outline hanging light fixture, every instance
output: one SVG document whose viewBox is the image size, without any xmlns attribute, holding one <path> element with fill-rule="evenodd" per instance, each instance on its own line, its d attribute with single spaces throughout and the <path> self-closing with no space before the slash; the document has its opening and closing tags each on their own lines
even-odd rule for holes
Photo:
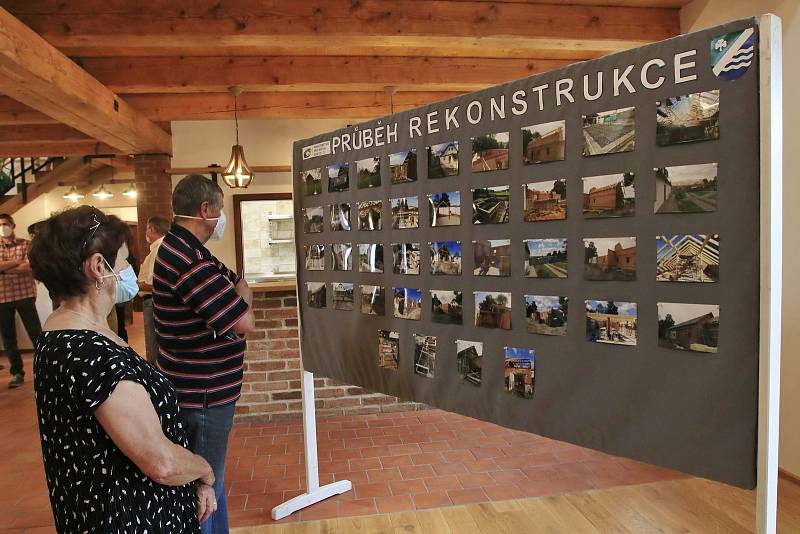
<svg viewBox="0 0 800 534">
<path fill-rule="evenodd" d="M 106 189 L 104 185 L 102 185 L 91 195 L 97 198 L 103 199 L 107 199 L 113 197 L 113 193 L 112 193 Z"/>
<path fill-rule="evenodd" d="M 74 184 L 64 196 L 63 194 L 63 198 L 72 202 L 76 202 L 86 196 L 82 194 L 78 190 Z"/>
<path fill-rule="evenodd" d="M 135 184 L 131 183 L 128 188 L 127 187 L 125 191 L 123 191 L 122 195 L 133 199 L 137 198 L 138 193 L 136 189 Z"/>
<path fill-rule="evenodd" d="M 223 180 L 230 188 L 245 188 L 249 186 L 254 178 L 254 174 L 245 159 L 243 148 L 239 143 L 238 120 L 238 96 L 242 93 L 242 89 L 236 85 L 228 89 L 234 96 L 235 102 L 234 113 L 236 128 L 236 143 L 232 148 L 230 161 L 222 173 Z"/>
</svg>

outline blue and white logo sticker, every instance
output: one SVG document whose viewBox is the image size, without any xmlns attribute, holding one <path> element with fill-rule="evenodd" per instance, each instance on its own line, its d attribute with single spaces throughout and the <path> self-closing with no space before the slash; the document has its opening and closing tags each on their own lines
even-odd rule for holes
<svg viewBox="0 0 800 534">
<path fill-rule="evenodd" d="M 745 74 L 752 63 L 755 54 L 754 29 L 750 27 L 743 30 L 714 37 L 711 41 L 711 64 L 713 73 L 719 78 L 728 81 L 736 80 Z"/>
</svg>

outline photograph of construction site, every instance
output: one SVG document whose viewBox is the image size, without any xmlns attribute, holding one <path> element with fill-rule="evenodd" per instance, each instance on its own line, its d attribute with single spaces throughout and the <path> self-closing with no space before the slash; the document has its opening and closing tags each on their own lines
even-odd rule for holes
<svg viewBox="0 0 800 534">
<path fill-rule="evenodd" d="M 416 181 L 418 177 L 417 168 L 417 159 L 416 148 L 411 150 L 390 154 L 389 159 L 390 171 L 392 184 L 398 184 Z"/>
<path fill-rule="evenodd" d="M 320 308 L 326 308 L 326 284 L 323 282 L 306 282 L 307 298 L 307 303 L 309 307 Z"/>
<path fill-rule="evenodd" d="M 419 375 L 429 378 L 434 378 L 437 341 L 436 336 L 429 336 L 425 335 L 413 334 L 415 346 L 414 359 L 414 372 Z"/>
<path fill-rule="evenodd" d="M 504 330 L 511 330 L 512 314 L 511 292 L 490 292 L 474 291 L 475 307 L 475 326 L 479 327 L 503 329 Z"/>
<path fill-rule="evenodd" d="M 421 257 L 420 256 L 420 247 L 419 243 L 392 243 L 393 265 L 393 274 L 410 274 L 417 275 L 420 273 L 419 269 Z"/>
<path fill-rule="evenodd" d="M 460 216 L 461 204 L 459 191 L 447 192 L 428 194 L 428 198 L 430 214 L 429 218 L 430 226 L 435 227 L 459 225 L 461 221 Z"/>
<path fill-rule="evenodd" d="M 462 249 L 460 241 L 441 241 L 439 242 L 430 242 L 429 246 L 431 261 L 431 267 L 430 271 L 432 275 L 460 275 L 462 270 Z"/>
<path fill-rule="evenodd" d="M 622 108 L 583 116 L 583 156 L 591 156 L 632 151 L 635 147 L 635 107 Z"/>
<path fill-rule="evenodd" d="M 717 179 L 718 163 L 714 163 L 654 168 L 656 188 L 654 208 L 654 213 L 687 213 L 714 212 L 717 208 Z"/>
<path fill-rule="evenodd" d="M 719 138 L 719 90 L 712 90 L 669 98 L 657 103 L 657 120 L 656 141 L 659 146 L 698 141 L 714 140 Z"/>
<path fill-rule="evenodd" d="M 583 177 L 583 214 L 585 218 L 631 217 L 635 214 L 635 192 L 634 187 L 635 173 L 628 172 L 616 174 L 588 177 Z"/>
<path fill-rule="evenodd" d="M 299 175 L 302 186 L 304 196 L 310 196 L 322 194 L 322 168 L 317 168 L 315 169 L 311 169 L 304 171 L 300 171 Z"/>
<path fill-rule="evenodd" d="M 545 239 L 531 239 L 523 241 L 524 251 L 524 273 L 527 278 L 568 278 L 567 238 L 547 238 Z"/>
<path fill-rule="evenodd" d="M 351 227 L 350 222 L 350 204 L 348 203 L 329 204 L 330 224 L 331 231 L 350 231 Z"/>
<path fill-rule="evenodd" d="M 361 313 L 369 315 L 377 315 L 381 316 L 385 315 L 385 289 L 383 286 L 373 285 L 360 285 L 361 305 L 360 307 Z"/>
<path fill-rule="evenodd" d="M 584 239 L 584 279 L 592 281 L 632 281 L 636 279 L 636 237 L 620 237 L 618 238 L 590 238 Z"/>
<path fill-rule="evenodd" d="M 470 384 L 474 386 L 480 386 L 482 375 L 483 342 L 479 342 L 462 340 L 455 340 L 456 349 L 457 371 L 461 379 L 462 383 Z"/>
<path fill-rule="evenodd" d="M 354 309 L 354 289 L 352 283 L 332 282 L 332 290 L 333 308 L 338 310 L 351 311 Z"/>
<path fill-rule="evenodd" d="M 342 162 L 327 167 L 328 177 L 328 192 L 340 192 L 349 190 L 349 164 L 346 162 Z"/>
<path fill-rule="evenodd" d="M 524 202 L 524 221 L 529 222 L 563 220 L 567 218 L 566 179 L 559 179 L 548 181 L 523 184 Z"/>
<path fill-rule="evenodd" d="M 358 229 L 362 231 L 376 231 L 382 229 L 382 200 L 370 200 L 368 201 L 358 202 Z"/>
<path fill-rule="evenodd" d="M 659 346 L 679 350 L 708 353 L 718 353 L 719 325 L 719 305 L 675 303 L 666 303 L 658 302 L 657 306 L 658 312 L 658 326 Z"/>
<path fill-rule="evenodd" d="M 421 320 L 421 292 L 419 289 L 403 287 L 397 287 L 393 289 L 393 303 L 394 317 L 403 319 L 416 320 Z"/>
<path fill-rule="evenodd" d="M 392 229 L 419 228 L 419 202 L 417 196 L 409 196 L 400 198 L 390 199 L 392 222 Z"/>
<path fill-rule="evenodd" d="M 384 330 L 378 330 L 378 364 L 380 368 L 391 370 L 397 370 L 399 366 L 399 332 Z"/>
<path fill-rule="evenodd" d="M 357 179 L 358 188 L 360 189 L 377 187 L 381 185 L 380 164 L 380 157 L 373 157 L 356 161 Z"/>
<path fill-rule="evenodd" d="M 440 290 L 430 290 L 431 302 L 432 321 L 437 323 L 446 324 L 462 324 L 463 320 L 462 307 L 462 291 Z"/>
<path fill-rule="evenodd" d="M 379 244 L 358 244 L 359 258 L 359 272 L 378 273 L 384 273 L 384 253 L 383 244 L 377 243 Z"/>
<path fill-rule="evenodd" d="M 512 347 L 505 347 L 504 378 L 504 388 L 506 392 L 516 397 L 527 399 L 532 399 L 534 390 L 533 386 L 535 366 L 535 351 L 531 349 Z"/>
<path fill-rule="evenodd" d="M 637 315 L 637 303 L 608 301 L 586 300 L 586 339 L 590 342 L 635 346 L 638 338 Z"/>
<path fill-rule="evenodd" d="M 488 134 L 471 138 L 472 149 L 471 166 L 473 172 L 483 172 L 508 169 L 509 163 L 509 132 L 502 132 L 498 133 Z"/>
<path fill-rule="evenodd" d="M 474 265 L 473 274 L 477 276 L 510 276 L 511 272 L 511 250 L 510 239 L 501 239 L 497 240 L 491 240 L 473 241 Z"/>
<path fill-rule="evenodd" d="M 459 151 L 459 145 L 457 140 L 434 145 L 427 147 L 428 174 L 428 178 L 441 178 L 451 176 L 455 176 L 459 174 L 459 163 L 458 159 Z"/>
<path fill-rule="evenodd" d="M 310 207 L 302 209 L 303 224 L 305 233 L 319 233 L 324 231 L 324 210 L 322 206 Z"/>
<path fill-rule="evenodd" d="M 352 243 L 333 243 L 331 247 L 332 260 L 333 270 L 342 271 L 347 271 L 352 270 Z"/>
<path fill-rule="evenodd" d="M 719 281 L 719 234 L 673 234 L 657 236 L 656 240 L 657 264 L 657 271 L 656 280 L 668 282 L 698 282 L 711 283 Z"/>
<path fill-rule="evenodd" d="M 561 120 L 529 126 L 522 128 L 522 143 L 523 163 L 526 165 L 565 160 L 565 121 Z"/>
<path fill-rule="evenodd" d="M 567 331 L 568 303 L 568 297 L 554 296 L 524 295 L 526 308 L 525 313 L 527 319 L 526 326 L 527 332 L 536 334 L 562 336 L 566 335 Z"/>
<path fill-rule="evenodd" d="M 510 188 L 507 184 L 503 186 L 498 186 L 472 189 L 473 203 L 473 224 L 486 224 L 507 223 L 509 219 L 509 200 Z"/>
<path fill-rule="evenodd" d="M 325 264 L 324 260 L 325 250 L 325 244 L 312 244 L 304 246 L 305 254 L 305 269 L 311 271 L 320 271 L 324 270 Z"/>
</svg>

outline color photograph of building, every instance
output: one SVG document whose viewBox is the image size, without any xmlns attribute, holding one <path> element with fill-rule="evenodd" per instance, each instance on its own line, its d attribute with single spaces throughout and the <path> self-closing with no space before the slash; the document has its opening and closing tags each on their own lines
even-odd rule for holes
<svg viewBox="0 0 800 534">
<path fill-rule="evenodd" d="M 417 158 L 416 149 L 410 149 L 412 150 L 395 153 L 389 155 L 389 161 L 392 184 L 398 184 L 416 181 L 418 177 L 417 168 Z"/>
<path fill-rule="evenodd" d="M 311 271 L 320 271 L 324 270 L 325 262 L 324 263 L 325 249 L 325 244 L 312 244 L 304 246 L 305 254 L 305 269 Z"/>
<path fill-rule="evenodd" d="M 636 237 L 620 237 L 618 238 L 590 238 L 584 239 L 584 279 L 592 281 L 632 281 L 636 279 Z"/>
<path fill-rule="evenodd" d="M 322 193 L 322 168 L 316 168 L 304 171 L 300 171 L 299 175 L 302 186 L 304 196 L 310 196 L 317 195 Z"/>
<path fill-rule="evenodd" d="M 471 166 L 473 172 L 483 172 L 508 169 L 509 163 L 509 132 L 502 132 L 498 133 L 488 134 L 471 138 L 472 149 Z"/>
<path fill-rule="evenodd" d="M 419 203 L 417 195 L 407 197 L 390 199 L 392 219 L 392 228 L 396 229 L 419 228 Z"/>
<path fill-rule="evenodd" d="M 361 313 L 369 315 L 377 315 L 381 316 L 385 315 L 385 289 L 383 286 L 373 285 L 360 285 L 361 305 L 360 307 Z"/>
<path fill-rule="evenodd" d="M 534 391 L 535 351 L 531 349 L 512 347 L 504 347 L 505 356 L 504 367 L 504 389 L 507 393 L 516 397 L 527 399 L 532 399 Z"/>
<path fill-rule="evenodd" d="M 510 292 L 490 292 L 474 291 L 475 307 L 475 326 L 480 327 L 510 330 L 512 321 L 512 301 Z"/>
<path fill-rule="evenodd" d="M 403 319 L 416 320 L 421 320 L 421 292 L 419 289 L 403 287 L 397 287 L 393 289 L 393 303 L 394 317 Z"/>
<path fill-rule="evenodd" d="M 676 234 L 657 236 L 656 240 L 657 268 L 656 280 L 670 282 L 719 282 L 719 234 Z"/>
<path fill-rule="evenodd" d="M 379 243 L 379 244 L 358 244 L 359 256 L 359 272 L 378 273 L 384 273 L 384 252 L 383 245 Z"/>
<path fill-rule="evenodd" d="M 563 220 L 567 218 L 566 179 L 523 184 L 524 202 L 524 221 L 531 222 L 557 220 Z"/>
<path fill-rule="evenodd" d="M 383 205 L 381 200 L 370 200 L 368 201 L 358 202 L 358 212 L 359 230 L 364 231 L 373 231 L 382 229 L 382 207 Z"/>
<path fill-rule="evenodd" d="M 332 296 L 334 309 L 346 311 L 352 311 L 354 308 L 354 291 L 352 283 L 332 282 Z"/>
<path fill-rule="evenodd" d="M 591 342 L 633 346 L 637 344 L 638 335 L 637 308 L 636 303 L 615 301 L 586 300 L 586 339 Z"/>
<path fill-rule="evenodd" d="M 331 231 L 350 231 L 351 227 L 350 222 L 350 204 L 348 203 L 329 204 L 330 224 Z"/>
<path fill-rule="evenodd" d="M 358 189 L 377 187 L 381 185 L 380 164 L 380 157 L 374 157 L 356 161 Z"/>
<path fill-rule="evenodd" d="M 583 156 L 591 156 L 632 151 L 635 147 L 635 107 L 622 108 L 583 116 Z"/>
<path fill-rule="evenodd" d="M 429 247 L 431 262 L 431 274 L 436 275 L 460 275 L 462 268 L 462 254 L 460 241 L 442 241 L 438 242 L 430 242 Z"/>
<path fill-rule="evenodd" d="M 659 146 L 698 141 L 713 140 L 718 139 L 720 134 L 719 121 L 719 90 L 712 90 L 669 98 L 657 103 L 657 120 L 656 141 Z"/>
<path fill-rule="evenodd" d="M 414 355 L 414 372 L 419 375 L 429 378 L 434 378 L 437 342 L 437 337 L 415 334 L 414 335 L 415 350 Z"/>
<path fill-rule="evenodd" d="M 346 161 L 341 163 L 335 164 L 327 167 L 328 177 L 328 192 L 338 192 L 347 191 L 349 188 L 349 165 Z"/>
<path fill-rule="evenodd" d="M 333 270 L 352 270 L 352 243 L 335 243 L 330 245 L 331 249 Z"/>
<path fill-rule="evenodd" d="M 568 305 L 569 297 L 553 296 L 524 295 L 526 308 L 525 313 L 527 320 L 526 326 L 527 332 L 537 334 L 563 336 L 567 334 Z"/>
<path fill-rule="evenodd" d="M 475 386 L 480 386 L 482 377 L 482 367 L 483 343 L 479 342 L 462 340 L 455 340 L 456 349 L 457 371 L 462 383 L 469 384 Z"/>
<path fill-rule="evenodd" d="M 438 144 L 427 147 L 428 174 L 428 178 L 441 178 L 451 176 L 455 176 L 459 174 L 459 164 L 458 160 L 459 148 L 457 140 L 444 143 Z"/>
<path fill-rule="evenodd" d="M 393 265 L 393 274 L 419 274 L 420 260 L 420 247 L 419 243 L 392 243 Z"/>
<path fill-rule="evenodd" d="M 506 223 L 509 219 L 509 185 L 472 189 L 473 201 L 472 205 L 473 211 L 473 224 L 485 224 Z"/>
<path fill-rule="evenodd" d="M 379 330 L 377 347 L 378 351 L 378 367 L 390 370 L 397 370 L 399 366 L 399 354 L 400 350 L 399 343 L 399 332 L 384 330 Z"/>
<path fill-rule="evenodd" d="M 461 220 L 460 217 L 461 204 L 459 191 L 428 194 L 429 210 L 429 222 L 431 227 L 450 226 L 459 225 Z"/>
<path fill-rule="evenodd" d="M 463 320 L 462 291 L 440 290 L 430 290 L 431 302 L 432 321 L 437 323 L 446 324 L 462 324 Z"/>
<path fill-rule="evenodd" d="M 708 353 L 717 353 L 719 337 L 719 305 L 676 303 L 665 303 L 657 303 L 658 317 L 659 346 L 679 350 Z"/>
<path fill-rule="evenodd" d="M 321 308 L 326 308 L 326 284 L 323 282 L 307 282 L 306 284 L 307 300 L 308 307 Z"/>
<path fill-rule="evenodd" d="M 304 232 L 307 233 L 321 233 L 324 229 L 324 209 L 321 205 L 316 207 L 302 208 Z"/>
<path fill-rule="evenodd" d="M 654 168 L 656 188 L 654 208 L 654 213 L 687 213 L 714 212 L 717 208 L 717 179 L 718 163 L 714 163 Z"/>
<path fill-rule="evenodd" d="M 501 239 L 499 240 L 491 240 L 473 241 L 474 266 L 473 270 L 473 274 L 477 276 L 510 276 L 511 270 L 511 247 L 509 239 Z"/>
<path fill-rule="evenodd" d="M 632 171 L 625 173 L 588 177 L 583 177 L 583 214 L 585 218 L 629 217 L 635 214 L 635 175 Z"/>
<path fill-rule="evenodd" d="M 524 267 L 525 276 L 531 278 L 568 278 L 567 238 L 546 238 L 544 239 L 529 239 L 523 241 Z"/>
<path fill-rule="evenodd" d="M 522 127 L 522 143 L 523 163 L 526 165 L 565 160 L 565 122 L 563 120 Z"/>
</svg>

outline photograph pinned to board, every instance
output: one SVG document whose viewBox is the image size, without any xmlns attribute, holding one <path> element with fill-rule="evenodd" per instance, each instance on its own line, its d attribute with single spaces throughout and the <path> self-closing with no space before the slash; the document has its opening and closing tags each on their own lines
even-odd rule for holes
<svg viewBox="0 0 800 534">
<path fill-rule="evenodd" d="M 548 181 L 524 184 L 523 188 L 524 198 L 524 221 L 531 222 L 559 220 L 565 220 L 567 216 L 566 179 L 557 179 Z"/>
<path fill-rule="evenodd" d="M 311 244 L 304 246 L 305 254 L 305 269 L 311 271 L 323 271 L 325 267 L 325 263 L 324 259 L 325 253 L 325 244 Z"/>
<path fill-rule="evenodd" d="M 389 161 L 392 184 L 396 185 L 399 184 L 417 181 L 417 158 L 416 149 L 409 149 L 411 150 L 390 154 Z"/>
<path fill-rule="evenodd" d="M 502 186 L 496 186 L 472 189 L 473 202 L 472 206 L 473 210 L 473 224 L 486 224 L 507 223 L 509 219 L 509 206 L 510 188 L 507 184 Z"/>
<path fill-rule="evenodd" d="M 393 290 L 393 303 L 394 317 L 402 319 L 417 320 L 421 319 L 421 289 L 402 287 L 395 287 Z"/>
<path fill-rule="evenodd" d="M 420 243 L 392 243 L 393 265 L 393 274 L 403 274 L 416 275 L 420 274 L 420 263 L 421 259 L 420 252 Z"/>
<path fill-rule="evenodd" d="M 656 186 L 654 208 L 654 213 L 689 213 L 714 212 L 717 208 L 717 181 L 718 163 L 712 163 L 654 168 Z"/>
<path fill-rule="evenodd" d="M 330 245 L 331 250 L 333 270 L 338 271 L 347 271 L 352 270 L 352 264 L 353 260 L 352 255 L 352 243 L 335 243 Z"/>
<path fill-rule="evenodd" d="M 636 277 L 636 237 L 619 237 L 617 238 L 584 238 L 584 279 L 591 281 L 634 281 Z"/>
<path fill-rule="evenodd" d="M 456 349 L 457 371 L 462 383 L 469 384 L 475 386 L 480 386 L 482 377 L 482 367 L 483 343 L 481 342 L 462 340 L 455 340 Z"/>
<path fill-rule="evenodd" d="M 316 207 L 310 207 L 302 209 L 303 224 L 305 233 L 319 233 L 324 231 L 324 210 L 322 206 L 318 206 Z"/>
<path fill-rule="evenodd" d="M 309 307 L 318 308 L 326 308 L 326 284 L 323 282 L 306 282 L 307 298 L 307 303 Z"/>
<path fill-rule="evenodd" d="M 462 249 L 460 241 L 439 241 L 437 242 L 429 242 L 429 248 L 431 260 L 431 269 L 430 271 L 432 275 L 460 275 L 462 268 Z"/>
<path fill-rule="evenodd" d="M 523 164 L 528 165 L 565 160 L 565 121 L 562 120 L 522 127 L 522 144 Z"/>
<path fill-rule="evenodd" d="M 591 114 L 583 115 L 583 156 L 592 156 L 633 151 L 635 147 L 635 107 L 629 107 Z"/>
<path fill-rule="evenodd" d="M 474 137 L 471 138 L 472 149 L 471 166 L 473 172 L 483 172 L 508 169 L 509 165 L 509 132 L 500 132 Z"/>
<path fill-rule="evenodd" d="M 429 378 L 434 378 L 437 341 L 436 337 L 427 335 L 413 334 L 415 346 L 414 359 L 414 373 Z"/>
<path fill-rule="evenodd" d="M 385 315 L 385 289 L 383 286 L 373 285 L 360 285 L 361 301 L 361 313 L 369 315 L 377 315 L 381 316 Z"/>
<path fill-rule="evenodd" d="M 370 200 L 357 203 L 358 209 L 358 229 L 362 231 L 378 231 L 382 229 L 382 213 L 383 205 L 382 200 Z"/>
<path fill-rule="evenodd" d="M 712 90 L 673 97 L 657 102 L 657 119 L 656 140 L 657 146 L 665 146 L 675 144 L 718 139 L 720 134 L 719 123 L 719 90 Z"/>
<path fill-rule="evenodd" d="M 690 282 L 713 283 L 719 281 L 719 234 L 667 234 L 656 237 L 657 269 L 656 281 L 668 282 Z"/>
<path fill-rule="evenodd" d="M 495 240 L 472 241 L 474 260 L 473 275 L 480 276 L 510 276 L 511 272 L 511 248 L 510 239 L 499 239 Z"/>
<path fill-rule="evenodd" d="M 419 203 L 417 195 L 408 197 L 394 198 L 390 200 L 392 219 L 392 228 L 396 229 L 419 228 Z"/>
<path fill-rule="evenodd" d="M 331 231 L 350 231 L 351 227 L 350 220 L 350 213 L 351 209 L 349 203 L 329 204 L 330 224 Z"/>
<path fill-rule="evenodd" d="M 474 291 L 475 307 L 475 319 L 474 324 L 477 327 L 494 328 L 505 330 L 511 330 L 512 324 L 512 300 L 510 292 L 496 292 Z"/>
<path fill-rule="evenodd" d="M 544 238 L 542 239 L 528 239 L 523 241 L 523 253 L 524 259 L 523 268 L 525 277 L 534 278 L 567 278 L 568 272 L 567 238 Z"/>
<path fill-rule="evenodd" d="M 303 196 L 312 196 L 322 194 L 322 168 L 316 168 L 303 171 L 300 171 L 299 176 L 302 184 Z"/>
<path fill-rule="evenodd" d="M 527 320 L 526 328 L 528 333 L 547 335 L 564 336 L 567 332 L 568 308 L 569 297 L 556 296 L 524 295 L 526 307 L 525 313 Z"/>
<path fill-rule="evenodd" d="M 635 215 L 635 173 L 631 172 L 588 177 L 583 177 L 583 214 L 586 219 L 599 218 L 629 217 Z"/>
<path fill-rule="evenodd" d="M 586 314 L 586 339 L 591 342 L 633 346 L 637 344 L 638 333 L 637 316 L 637 304 L 630 302 L 613 301 L 585 300 Z"/>
<path fill-rule="evenodd" d="M 333 308 L 338 310 L 347 311 L 352 311 L 354 308 L 354 288 L 352 283 L 332 282 L 332 290 Z"/>
<path fill-rule="evenodd" d="M 459 175 L 459 163 L 458 159 L 459 149 L 459 144 L 457 140 L 433 145 L 427 147 L 428 178 L 432 179 Z"/>
<path fill-rule="evenodd" d="M 380 164 L 380 157 L 374 157 L 356 161 L 357 177 L 357 183 L 359 189 L 378 187 L 381 185 Z"/>
<path fill-rule="evenodd" d="M 349 164 L 346 162 L 342 162 L 327 167 L 328 179 L 328 192 L 341 192 L 349 190 Z"/>
<path fill-rule="evenodd" d="M 525 399 L 532 399 L 534 391 L 535 351 L 531 349 L 505 346 L 504 349 L 505 356 L 504 363 L 504 390 L 509 394 L 513 396 Z"/>
<path fill-rule="evenodd" d="M 430 290 L 431 302 L 432 321 L 437 323 L 446 324 L 457 324 L 459 325 L 463 323 L 463 308 L 462 304 L 463 294 L 461 291 L 442 290 Z"/>
<path fill-rule="evenodd" d="M 387 330 L 378 330 L 378 367 L 390 370 L 397 370 L 399 366 L 399 351 L 400 353 L 399 333 Z"/>
<path fill-rule="evenodd" d="M 461 204 L 459 191 L 445 192 L 428 194 L 429 210 L 430 214 L 429 221 L 431 227 L 453 226 L 460 225 Z"/>
<path fill-rule="evenodd" d="M 720 305 L 676 303 L 666 303 L 658 302 L 657 306 L 658 312 L 658 324 L 659 346 L 677 350 L 707 353 L 718 353 Z"/>
<path fill-rule="evenodd" d="M 376 273 L 384 273 L 384 253 L 383 244 L 377 243 L 379 244 L 358 244 L 359 256 L 359 272 Z"/>
</svg>

